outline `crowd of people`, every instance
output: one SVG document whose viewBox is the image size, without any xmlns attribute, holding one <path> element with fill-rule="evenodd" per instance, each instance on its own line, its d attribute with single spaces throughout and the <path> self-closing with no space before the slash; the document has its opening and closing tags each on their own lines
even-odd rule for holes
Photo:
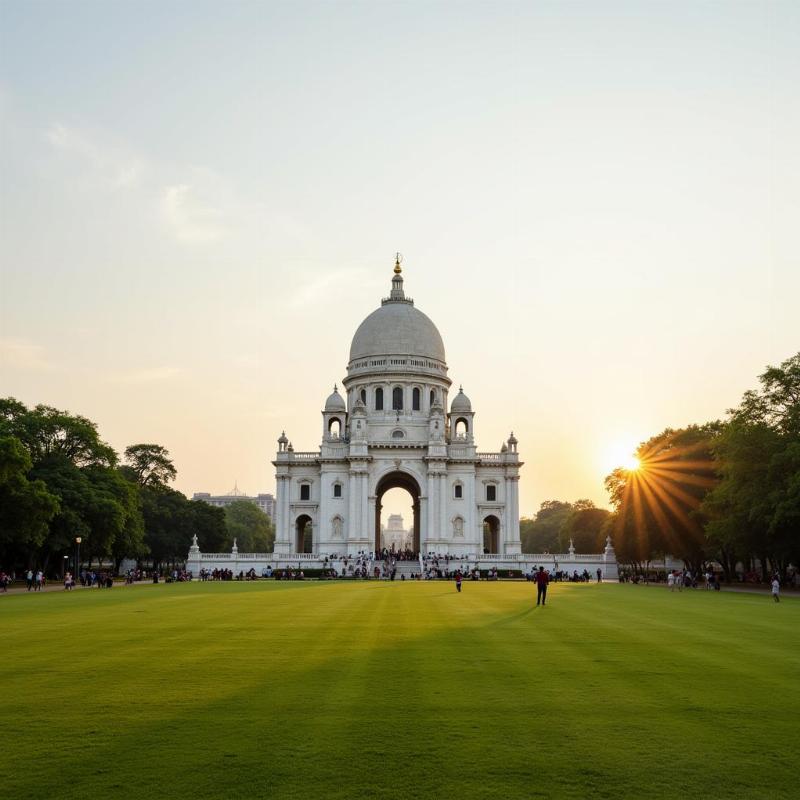
<svg viewBox="0 0 800 800">
<path fill-rule="evenodd" d="M 496 566 L 482 572 L 478 567 L 462 564 L 469 557 L 431 552 L 421 555 L 410 550 L 384 549 L 378 552 L 362 551 L 355 555 L 334 554 L 323 559 L 323 569 L 311 569 L 309 577 L 322 579 L 431 580 L 455 580 L 460 588 L 462 581 L 511 579 L 523 577 L 522 572 L 510 570 L 502 575 Z M 661 583 L 674 592 L 689 589 L 721 590 L 721 573 L 709 566 L 694 574 L 689 568 L 664 571 L 641 571 L 619 570 L 619 582 L 638 584 Z M 299 563 L 296 569 L 291 567 L 274 569 L 269 565 L 258 574 L 254 568 L 236 573 L 228 568 L 201 569 L 198 576 L 201 581 L 307 580 L 306 573 Z M 586 568 L 581 572 L 535 566 L 523 576 L 527 581 L 539 584 L 545 574 L 548 582 L 602 582 L 602 570 L 598 568 L 594 577 Z M 158 570 L 131 569 L 125 573 L 124 580 L 129 585 L 152 577 L 153 584 L 163 579 L 167 583 L 192 581 L 194 576 L 189 570 L 174 568 L 162 575 Z M 115 581 L 111 570 L 82 569 L 78 576 L 81 586 L 87 588 L 112 588 Z M 773 574 L 769 580 L 771 595 L 776 602 L 780 601 L 781 586 L 794 587 L 798 582 L 798 575 L 792 567 L 787 575 Z M 23 574 L 27 591 L 42 591 L 48 583 L 43 569 L 29 569 Z M 13 586 L 16 576 L 0 570 L 0 594 Z M 65 591 L 70 591 L 77 585 L 73 572 L 67 571 L 62 578 Z M 418 572 L 398 568 L 400 563 L 418 562 L 422 567 Z"/>
</svg>

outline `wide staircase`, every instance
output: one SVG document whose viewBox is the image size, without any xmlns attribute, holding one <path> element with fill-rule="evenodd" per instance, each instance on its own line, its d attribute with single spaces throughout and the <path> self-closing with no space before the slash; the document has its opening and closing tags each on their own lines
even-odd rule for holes
<svg viewBox="0 0 800 800">
<path fill-rule="evenodd" d="M 394 563 L 396 571 L 395 580 L 402 580 L 401 576 L 405 576 L 405 580 L 409 580 L 414 576 L 420 575 L 421 571 L 419 560 L 405 561 L 398 560 Z M 385 563 L 387 574 L 389 574 L 391 561 L 387 560 Z M 383 568 L 385 562 L 379 562 L 374 562 Z"/>
</svg>

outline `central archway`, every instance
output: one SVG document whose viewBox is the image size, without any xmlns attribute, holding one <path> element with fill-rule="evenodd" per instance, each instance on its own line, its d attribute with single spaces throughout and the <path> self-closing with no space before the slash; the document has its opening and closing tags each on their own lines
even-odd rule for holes
<svg viewBox="0 0 800 800">
<path fill-rule="evenodd" d="M 381 551 L 381 523 L 382 501 L 383 495 L 391 489 L 398 488 L 406 490 L 411 496 L 413 513 L 413 552 L 420 553 L 420 499 L 421 491 L 418 483 L 410 474 L 399 471 L 393 471 L 382 477 L 377 485 L 375 495 L 375 524 L 374 551 L 377 553 Z"/>
</svg>

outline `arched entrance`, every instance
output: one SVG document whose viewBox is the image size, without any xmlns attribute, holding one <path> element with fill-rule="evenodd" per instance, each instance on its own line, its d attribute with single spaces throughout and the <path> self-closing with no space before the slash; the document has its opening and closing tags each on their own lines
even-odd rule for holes
<svg viewBox="0 0 800 800">
<path fill-rule="evenodd" d="M 489 515 L 484 519 L 483 528 L 483 552 L 493 554 L 499 553 L 499 540 L 500 520 L 494 515 Z"/>
<path fill-rule="evenodd" d="M 420 552 L 420 487 L 414 478 L 409 474 L 399 471 L 393 471 L 382 477 L 376 488 L 375 511 L 375 525 L 374 548 L 376 553 L 381 551 L 381 523 L 382 501 L 383 496 L 388 490 L 396 488 L 404 489 L 411 495 L 413 514 L 413 542 L 412 547 L 415 554 Z"/>
<path fill-rule="evenodd" d="M 312 520 L 308 515 L 304 514 L 298 517 L 296 521 L 295 540 L 295 553 L 313 553 L 313 531 Z"/>
</svg>

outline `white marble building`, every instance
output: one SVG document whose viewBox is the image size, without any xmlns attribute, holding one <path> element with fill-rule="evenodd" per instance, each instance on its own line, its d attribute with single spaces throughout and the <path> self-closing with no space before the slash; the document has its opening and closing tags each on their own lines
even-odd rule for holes
<svg viewBox="0 0 800 800">
<path fill-rule="evenodd" d="M 460 390 L 447 405 L 451 385 L 442 338 L 434 323 L 405 296 L 399 260 L 395 265 L 390 296 L 360 324 L 353 337 L 343 394 L 335 386 L 322 411 L 321 445 L 317 452 L 297 452 L 282 433 L 275 462 L 277 483 L 275 555 L 373 552 L 381 543 L 381 499 L 387 490 L 398 487 L 408 490 L 413 500 L 413 550 L 424 553 L 433 552 L 470 556 L 485 554 L 513 556 L 520 553 L 518 480 L 521 463 L 513 433 L 499 452 L 477 452 L 475 415 L 469 398 Z"/>
</svg>

